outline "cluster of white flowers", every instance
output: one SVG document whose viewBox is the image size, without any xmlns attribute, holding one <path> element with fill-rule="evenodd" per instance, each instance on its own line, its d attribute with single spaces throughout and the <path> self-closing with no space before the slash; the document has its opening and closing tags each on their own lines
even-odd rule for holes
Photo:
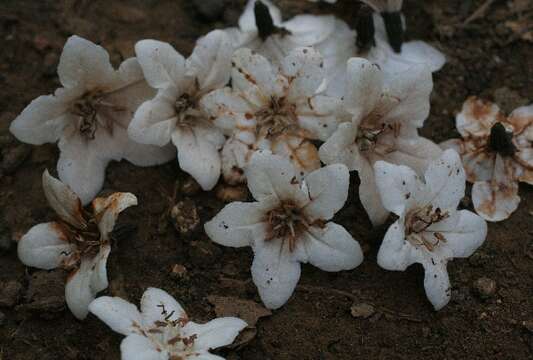
<svg viewBox="0 0 533 360">
<path fill-rule="evenodd" d="M 101 191 L 108 161 L 125 159 L 137 165 L 147 166 L 164 163 L 177 155 L 180 168 L 191 175 L 205 191 L 214 188 L 221 175 L 228 184 L 246 183 L 256 203 L 231 202 L 204 227 L 207 234 L 214 242 L 231 247 L 251 246 L 254 252 L 251 274 L 265 306 L 275 309 L 286 303 L 293 293 L 300 276 L 300 264 L 308 262 L 325 271 L 352 270 L 364 260 L 360 246 L 348 231 L 331 220 L 348 199 L 350 171 L 357 171 L 360 180 L 359 197 L 373 225 L 384 224 L 392 211 L 398 218 L 386 233 L 378 255 L 378 264 L 388 270 L 402 270 L 416 262 L 425 267 L 425 292 L 436 310 L 442 308 L 450 299 L 450 285 L 446 268 L 448 259 L 470 256 L 485 240 L 488 226 L 480 216 L 457 208 L 464 195 L 466 179 L 475 183 L 472 194 L 475 210 L 488 220 L 502 220 L 518 206 L 518 181 L 533 182 L 533 107 L 519 108 L 507 119 L 495 107 L 470 98 L 457 118 L 457 127 L 464 139 L 446 143 L 447 151 L 417 134 L 429 114 L 432 74 L 445 63 L 443 54 L 421 41 L 402 42 L 404 27 L 400 0 L 365 0 L 373 11 L 354 29 L 333 16 L 300 15 L 284 22 L 280 10 L 267 0 L 249 0 L 237 27 L 213 31 L 200 38 L 187 60 L 167 43 L 154 40 L 140 40 L 135 47 L 136 58 L 126 60 L 115 71 L 105 49 L 77 36 L 67 39 L 57 71 L 63 88 L 34 100 L 11 124 L 11 130 L 19 140 L 34 144 L 59 141 L 58 181 L 45 172 L 43 180 L 44 193 L 60 220 L 35 226 L 19 241 L 19 258 L 27 265 L 44 269 L 62 267 L 73 271 L 66 284 L 66 302 L 75 316 L 83 320 L 90 310 L 116 331 L 127 336 L 121 347 L 124 359 L 218 359 L 206 350 L 230 343 L 246 324 L 235 318 L 219 319 L 202 326 L 189 321 L 180 305 L 162 290 L 148 289 L 141 302 L 142 313 L 121 298 L 94 297 L 107 287 L 106 261 L 110 251 L 110 234 L 119 213 L 137 202 L 133 194 L 119 193 L 92 201 L 92 213 L 82 209 Z M 466 174 L 459 153 L 465 162 Z"/>
</svg>

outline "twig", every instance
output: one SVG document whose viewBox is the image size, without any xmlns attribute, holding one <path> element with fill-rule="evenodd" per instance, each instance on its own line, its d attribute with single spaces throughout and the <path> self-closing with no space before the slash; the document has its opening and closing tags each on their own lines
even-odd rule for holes
<svg viewBox="0 0 533 360">
<path fill-rule="evenodd" d="M 490 7 L 494 1 L 495 0 L 487 0 L 463 22 L 462 27 L 466 26 L 479 18 L 483 17 Z"/>
</svg>

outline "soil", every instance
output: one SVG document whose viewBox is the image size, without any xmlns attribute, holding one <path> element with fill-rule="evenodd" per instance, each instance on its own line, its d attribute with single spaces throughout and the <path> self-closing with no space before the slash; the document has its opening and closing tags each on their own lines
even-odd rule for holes
<svg viewBox="0 0 533 360">
<path fill-rule="evenodd" d="M 451 304 L 436 313 L 423 293 L 423 268 L 414 265 L 404 272 L 389 272 L 378 267 L 375 257 L 386 227 L 372 228 L 356 194 L 357 176 L 353 174 L 350 200 L 334 220 L 345 226 L 362 245 L 366 257 L 364 263 L 352 272 L 328 273 L 304 264 L 300 283 L 289 302 L 271 315 L 263 311 L 249 342 L 233 348 L 219 349 L 217 353 L 229 359 L 533 359 L 533 187 L 520 184 L 522 201 L 518 210 L 506 221 L 490 224 L 487 242 L 469 259 L 455 259 L 448 266 L 453 287 Z M 52 144 L 36 147 L 19 144 L 7 131 L 10 121 L 35 97 L 53 92 L 59 85 L 55 71 L 62 46 L 70 34 L 77 34 L 107 47 L 115 64 L 132 55 L 135 41 L 148 37 L 170 42 L 183 55 L 189 54 L 199 36 L 214 28 L 235 25 L 244 1 L 200 1 L 201 11 L 194 1 L 176 0 L 86 1 L 57 1 L 3 0 L 0 5 L 0 143 L 2 154 L 0 188 L 0 359 L 119 359 L 121 337 L 92 315 L 82 322 L 75 319 L 64 305 L 63 282 L 66 274 L 59 270 L 48 272 L 24 267 L 17 259 L 16 246 L 10 239 L 17 239 L 33 225 L 55 218 L 42 193 L 41 175 L 45 168 L 54 172 L 59 150 Z M 139 197 L 139 205 L 124 212 L 119 221 L 122 230 L 108 263 L 110 286 L 104 293 L 123 297 L 137 304 L 146 287 L 161 287 L 179 299 L 194 320 L 206 321 L 216 316 L 212 298 L 229 297 L 261 303 L 250 279 L 251 250 L 225 248 L 210 242 L 194 219 L 184 227 L 170 222 L 170 210 L 179 200 L 195 206 L 201 225 L 225 205 L 219 198 L 243 195 L 238 191 L 222 189 L 196 194 L 187 174 L 180 172 L 175 162 L 152 168 L 140 168 L 123 161 L 108 166 L 104 191 L 131 191 Z M 463 24 L 485 1 L 481 0 L 406 0 L 407 38 L 426 40 L 447 54 L 448 63 L 435 76 L 431 115 L 421 133 L 437 142 L 457 136 L 453 117 L 469 94 L 498 100 L 506 111 L 533 100 L 533 45 L 504 24 L 520 18 L 519 8 L 530 0 L 494 1 L 483 15 Z M 303 12 L 335 13 L 350 20 L 353 5 L 347 0 L 334 6 L 287 0 L 278 2 L 287 17 Z M 187 188 L 172 196 L 175 185 Z M 471 209 L 471 203 L 466 196 L 464 206 Z"/>
</svg>

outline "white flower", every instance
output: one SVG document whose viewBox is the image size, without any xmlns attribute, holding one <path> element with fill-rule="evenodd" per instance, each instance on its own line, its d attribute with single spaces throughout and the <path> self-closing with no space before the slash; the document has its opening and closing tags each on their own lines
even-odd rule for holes
<svg viewBox="0 0 533 360">
<path fill-rule="evenodd" d="M 84 211 L 80 200 L 70 188 L 51 176 L 46 170 L 43 174 L 43 189 L 50 206 L 54 209 L 59 217 L 59 221 L 38 224 L 30 229 L 21 239 L 18 244 L 18 257 L 25 265 L 47 270 L 59 267 L 72 271 L 67 280 L 65 291 L 66 302 L 69 308 L 77 318 L 84 319 L 88 312 L 88 306 L 97 293 L 107 288 L 108 284 L 106 266 L 107 259 L 111 250 L 110 235 L 120 212 L 129 207 L 137 204 L 137 198 L 132 193 L 115 193 L 105 198 L 95 198 L 92 203 L 92 215 Z"/>
<path fill-rule="evenodd" d="M 378 225 L 385 221 L 389 213 L 381 203 L 374 177 L 373 165 L 376 161 L 381 160 L 409 166 L 421 173 L 425 170 L 428 161 L 440 155 L 440 148 L 430 141 L 418 135 L 417 129 L 422 126 L 429 113 L 429 97 L 433 86 L 430 72 L 425 66 L 413 65 L 408 72 L 385 81 L 383 72 L 377 66 L 362 58 L 351 58 L 348 63 L 347 83 L 348 89 L 343 101 L 343 109 L 352 115 L 352 121 L 339 124 L 337 131 L 320 147 L 320 159 L 326 164 L 343 163 L 351 170 L 357 170 L 361 181 L 359 192 L 360 199 L 373 224 Z"/>
<path fill-rule="evenodd" d="M 10 130 L 19 140 L 36 145 L 59 141 L 60 156 L 57 166 L 60 179 L 76 192 L 84 205 L 93 199 L 100 190 L 104 181 L 106 167 L 109 161 L 125 159 L 139 166 L 147 166 L 163 163 L 171 159 L 174 153 L 172 148 L 162 148 L 138 144 L 129 139 L 126 131 L 134 112 L 142 102 L 153 96 L 153 92 L 144 80 L 139 64 L 135 58 L 126 59 L 116 71 L 111 65 L 108 54 L 103 48 L 77 36 L 72 36 L 67 41 L 60 59 L 58 70 L 59 79 L 63 87 L 56 90 L 54 95 L 41 96 L 31 102 L 11 124 Z"/>
<path fill-rule="evenodd" d="M 225 145 L 222 154 L 222 169 L 226 182 L 233 183 L 243 181 L 243 169 L 251 155 L 256 149 L 266 149 L 289 158 L 294 163 L 301 175 L 320 167 L 320 162 L 317 149 L 310 140 L 327 139 L 337 126 L 338 99 L 315 94 L 324 79 L 323 60 L 319 53 L 311 48 L 297 48 L 284 58 L 280 72 L 264 57 L 248 49 L 240 49 L 235 52 L 232 61 L 232 89 L 228 88 L 216 90 L 202 99 L 202 106 L 210 115 L 218 126 L 224 129 L 231 137 Z"/>
<path fill-rule="evenodd" d="M 179 303 L 165 291 L 155 288 L 148 288 L 143 294 L 140 306 L 141 312 L 132 304 L 118 297 L 99 297 L 90 304 L 89 309 L 94 314 L 114 331 L 126 336 L 121 345 L 122 360 L 223 360 L 222 357 L 210 354 L 207 350 L 231 344 L 237 336 L 247 325 L 243 320 L 232 317 L 217 318 L 205 324 L 198 324 L 189 320 L 187 315 Z"/>
<path fill-rule="evenodd" d="M 331 94 L 336 94 L 333 89 L 342 78 L 343 68 L 347 60 L 355 54 L 355 32 L 343 21 L 331 15 L 316 16 L 312 15 L 298 15 L 287 21 L 282 20 L 281 11 L 268 0 L 249 0 L 244 11 L 239 20 L 239 27 L 226 29 L 226 33 L 231 37 L 234 48 L 238 49 L 244 47 L 249 48 L 266 57 L 275 65 L 279 65 L 292 50 L 299 47 L 313 47 L 322 54 L 324 60 L 325 78 L 331 89 Z"/>
<path fill-rule="evenodd" d="M 464 163 L 468 181 L 474 184 L 472 190 L 472 199 L 476 212 L 489 221 L 500 221 L 509 217 L 518 207 L 520 200 L 518 193 L 518 182 L 521 181 L 533 185 L 533 105 L 526 106 L 515 109 L 507 118 L 496 105 L 471 96 L 464 104 L 462 110 L 456 117 L 456 127 L 463 138 L 446 141 L 441 145 L 446 148 L 453 148 L 460 154 Z"/>
<path fill-rule="evenodd" d="M 136 53 L 148 83 L 158 91 L 156 97 L 142 104 L 137 111 L 128 131 L 132 139 L 141 143 L 163 146 L 171 142 L 177 147 L 179 164 L 181 169 L 192 175 L 204 190 L 210 190 L 217 184 L 221 169 L 219 150 L 224 143 L 225 139 L 221 131 L 214 126 L 208 117 L 199 107 L 200 98 L 209 91 L 226 85 L 229 79 L 232 48 L 228 38 L 222 31 L 215 30 L 200 38 L 191 56 L 186 60 L 168 44 L 153 40 L 142 40 L 135 45 Z"/>
<path fill-rule="evenodd" d="M 425 173 L 423 182 L 412 169 L 380 161 L 375 164 L 376 180 L 384 206 L 400 218 L 388 228 L 378 254 L 378 264 L 383 268 L 389 270 L 403 271 L 413 263 L 421 263 L 425 270 L 424 286 L 428 298 L 437 311 L 449 302 L 451 291 L 446 265 L 449 260 L 455 257 L 461 258 L 470 256 L 484 242 L 487 232 L 486 222 L 479 216 L 466 210 L 457 211 L 457 207 L 465 192 L 465 174 L 458 154 L 452 150 L 446 150 L 441 157 L 430 165 Z"/>
<path fill-rule="evenodd" d="M 300 277 L 300 263 L 308 262 L 326 271 L 336 271 L 353 269 L 362 262 L 363 256 L 359 245 L 343 227 L 332 222 L 328 222 L 344 204 L 348 196 L 349 176 L 347 168 L 342 164 L 328 166 L 315 171 L 306 176 L 303 183 L 298 182 L 298 175 L 290 162 L 282 157 L 262 152 L 256 152 L 245 170 L 250 191 L 257 202 L 250 203 L 234 202 L 228 205 L 210 221 L 205 224 L 205 231 L 212 240 L 222 245 L 234 247 L 251 246 L 255 254 L 251 270 L 253 280 L 257 287 L 263 303 L 270 308 L 279 308 L 290 298 Z"/>
</svg>

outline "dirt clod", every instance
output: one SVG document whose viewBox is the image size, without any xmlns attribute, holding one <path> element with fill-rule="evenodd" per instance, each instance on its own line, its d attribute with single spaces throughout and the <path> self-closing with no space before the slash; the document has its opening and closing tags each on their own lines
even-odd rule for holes
<svg viewBox="0 0 533 360">
<path fill-rule="evenodd" d="M 375 309 L 373 305 L 365 303 L 360 303 L 356 304 L 353 304 L 350 309 L 350 312 L 353 317 L 358 318 L 368 318 L 374 314 L 375 313 Z"/>
<path fill-rule="evenodd" d="M 181 185 L 180 189 L 183 194 L 188 196 L 192 196 L 198 194 L 201 190 L 201 188 L 199 184 L 192 177 L 188 177 Z"/>
<path fill-rule="evenodd" d="M 221 250 L 215 245 L 210 241 L 192 241 L 189 245 L 189 256 L 190 260 L 195 266 L 206 267 L 211 266 L 216 263 L 219 258 L 221 254 Z"/>
<path fill-rule="evenodd" d="M 17 168 L 23 164 L 26 159 L 31 155 L 32 147 L 26 144 L 20 144 L 15 147 L 7 150 L 3 155 L 3 158 L 0 167 L 1 171 L 6 174 L 12 174 Z"/>
<path fill-rule="evenodd" d="M 178 264 L 174 264 L 171 269 L 171 274 L 170 272 L 171 277 L 175 278 L 176 279 L 183 279 L 187 277 L 187 269 L 184 265 Z"/>
<path fill-rule="evenodd" d="M 221 17 L 225 6 L 224 1 L 216 0 L 194 0 L 193 3 L 196 9 L 201 16 L 207 20 L 211 21 L 216 20 Z"/>
<path fill-rule="evenodd" d="M 485 299 L 491 298 L 495 293 L 496 291 L 497 286 L 495 281 L 489 278 L 485 277 L 481 277 L 474 282 L 473 286 L 476 293 L 480 298 Z"/>
<path fill-rule="evenodd" d="M 0 283 L 0 307 L 7 307 L 9 308 L 14 306 L 18 302 L 22 288 L 23 288 L 22 284 L 17 281 L 14 280 Z"/>
<path fill-rule="evenodd" d="M 177 231 L 182 235 L 186 235 L 190 234 L 196 230 L 200 222 L 200 218 L 198 214 L 197 208 L 192 200 L 186 199 L 187 200 L 179 201 L 172 209 L 170 215 L 172 223 Z"/>
<path fill-rule="evenodd" d="M 12 240 L 12 235 L 7 223 L 5 221 L 1 213 L 0 214 L 0 252 L 2 252 L 10 250 L 14 243 Z"/>
</svg>

